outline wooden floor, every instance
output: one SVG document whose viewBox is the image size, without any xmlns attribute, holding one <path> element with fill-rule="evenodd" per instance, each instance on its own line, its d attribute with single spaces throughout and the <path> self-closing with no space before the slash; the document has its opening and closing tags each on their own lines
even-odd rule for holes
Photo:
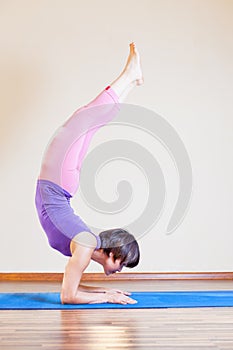
<svg viewBox="0 0 233 350">
<path fill-rule="evenodd" d="M 0 311 L 0 350 L 52 349 L 59 350 L 73 349 L 92 350 L 147 349 L 176 350 L 181 349 L 200 350 L 205 349 L 220 350 L 233 350 L 233 308 L 195 308 L 191 309 L 178 309 L 104 310 L 66 310 Z M 233 289 L 233 281 L 169 281 L 121 282 L 115 281 L 110 283 L 98 283 L 98 285 L 105 285 L 111 287 L 117 287 L 132 291 L 151 290 L 163 291 L 168 290 L 220 290 Z M 60 283 L 22 282 L 0 282 L 0 292 L 60 291 Z"/>
</svg>

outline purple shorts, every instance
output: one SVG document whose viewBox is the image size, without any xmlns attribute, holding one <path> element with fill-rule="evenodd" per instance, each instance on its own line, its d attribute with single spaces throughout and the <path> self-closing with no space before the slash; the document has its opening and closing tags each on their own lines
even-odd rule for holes
<svg viewBox="0 0 233 350">
<path fill-rule="evenodd" d="M 94 234 L 90 230 L 78 215 L 76 215 L 70 205 L 70 200 L 72 197 L 68 192 L 56 184 L 47 180 L 38 180 L 37 184 L 35 202 L 40 222 L 48 238 L 50 246 L 67 256 L 71 256 L 70 245 L 71 240 L 79 233 L 85 231 L 92 233 L 96 238 L 97 243 L 95 248 L 99 250 L 101 244 L 99 236 Z"/>
</svg>

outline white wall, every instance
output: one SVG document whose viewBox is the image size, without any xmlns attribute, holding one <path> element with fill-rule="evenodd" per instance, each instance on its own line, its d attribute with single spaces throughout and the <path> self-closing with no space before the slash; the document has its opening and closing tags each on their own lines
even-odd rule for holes
<svg viewBox="0 0 233 350">
<path fill-rule="evenodd" d="M 142 256 L 141 263 L 134 271 L 233 271 L 232 253 L 233 235 L 233 195 L 232 133 L 233 127 L 232 106 L 233 60 L 233 2 L 229 0 L 148 0 L 141 1 L 127 0 L 114 1 L 48 0 L 39 1 L 22 0 L 18 1 L 2 1 L 0 5 L 0 22 L 1 50 L 0 61 L 1 117 L 0 140 L 1 172 L 0 176 L 1 198 L 1 225 L 0 272 L 58 272 L 62 271 L 67 259 L 49 247 L 36 215 L 34 204 L 35 183 L 44 149 L 55 130 L 74 110 L 94 97 L 120 73 L 128 53 L 128 44 L 132 39 L 136 42 L 141 53 L 145 84 L 132 92 L 126 102 L 151 109 L 166 119 L 179 134 L 187 149 L 192 163 L 194 182 L 194 191 L 189 211 L 184 221 L 172 235 L 165 235 L 164 230 L 176 198 L 169 194 L 178 184 L 176 172 L 164 151 L 161 162 L 166 164 L 165 175 L 168 187 L 168 203 L 164 214 L 155 229 L 140 240 Z M 100 267 L 92 264 L 88 271 L 101 271 Z"/>
</svg>

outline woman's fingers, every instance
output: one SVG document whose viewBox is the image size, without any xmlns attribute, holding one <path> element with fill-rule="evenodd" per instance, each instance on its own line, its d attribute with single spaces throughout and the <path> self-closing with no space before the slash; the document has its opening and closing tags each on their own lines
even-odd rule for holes
<svg viewBox="0 0 233 350">
<path fill-rule="evenodd" d="M 111 292 L 111 291 L 106 293 L 107 295 L 107 299 L 109 303 L 113 303 L 124 304 L 133 304 L 137 303 L 137 301 L 133 299 L 122 293 Z"/>
</svg>

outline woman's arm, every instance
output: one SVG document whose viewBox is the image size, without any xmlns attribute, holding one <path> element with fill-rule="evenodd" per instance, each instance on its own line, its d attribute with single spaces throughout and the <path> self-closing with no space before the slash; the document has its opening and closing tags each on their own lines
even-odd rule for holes
<svg viewBox="0 0 233 350">
<path fill-rule="evenodd" d="M 89 303 L 87 304 L 96 303 L 118 303 L 120 304 L 135 303 L 135 301 L 125 295 L 114 291 L 98 292 L 86 292 L 79 289 L 80 280 L 84 271 L 87 267 L 89 265 L 94 248 L 86 247 L 75 242 L 72 242 L 73 246 L 72 252 L 72 256 L 69 260 L 64 273 L 61 294 L 61 300 L 62 304 L 78 304 Z"/>
<path fill-rule="evenodd" d="M 74 304 L 84 303 L 99 302 L 107 302 L 103 299 L 104 295 L 100 295 L 99 293 L 91 293 L 83 292 L 78 289 L 82 275 L 84 271 L 87 267 L 89 265 L 94 248 L 86 247 L 75 242 L 72 242 L 73 246 L 72 252 L 72 256 L 69 260 L 64 273 L 61 294 L 61 301 L 64 305 L 65 303 Z"/>
</svg>

